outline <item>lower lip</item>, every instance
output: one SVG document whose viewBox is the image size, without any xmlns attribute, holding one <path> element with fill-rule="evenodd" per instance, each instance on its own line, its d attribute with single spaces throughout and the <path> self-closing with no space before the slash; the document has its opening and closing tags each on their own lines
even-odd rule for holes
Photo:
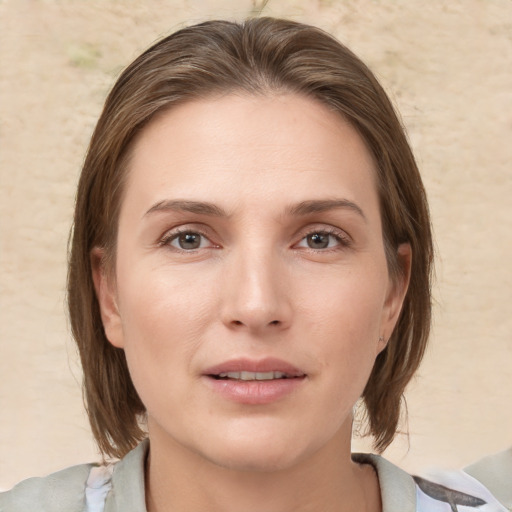
<svg viewBox="0 0 512 512">
<path fill-rule="evenodd" d="M 305 380 L 305 377 L 284 379 L 246 381 L 226 379 L 216 379 L 212 377 L 205 376 L 206 381 L 210 388 L 219 394 L 224 398 L 237 403 L 254 405 L 259 404 L 267 404 L 275 402 L 288 396 L 297 390 Z"/>
</svg>

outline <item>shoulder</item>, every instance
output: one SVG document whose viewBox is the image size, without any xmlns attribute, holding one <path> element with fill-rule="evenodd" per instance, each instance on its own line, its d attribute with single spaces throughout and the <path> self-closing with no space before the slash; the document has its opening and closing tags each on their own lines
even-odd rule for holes
<svg viewBox="0 0 512 512">
<path fill-rule="evenodd" d="M 486 457 L 467 467 L 464 471 L 487 487 L 502 504 L 512 511 L 512 446 L 509 449 Z"/>
<path fill-rule="evenodd" d="M 464 471 L 437 471 L 430 471 L 426 478 L 414 477 L 417 487 L 418 512 L 431 511 L 448 512 L 462 510 L 472 510 L 480 512 L 507 512 L 506 508 L 496 498 L 487 487 Z"/>
<path fill-rule="evenodd" d="M 380 456 L 365 454 L 354 454 L 353 459 L 357 462 L 371 464 L 375 469 L 378 476 L 382 500 L 383 512 L 450 512 L 475 510 L 475 512 L 507 512 L 506 508 L 501 504 L 484 485 L 468 474 L 462 471 L 436 471 L 429 473 L 426 478 L 410 475 Z"/>
<path fill-rule="evenodd" d="M 88 463 L 82 465 L 74 466 L 41 478 L 30 478 L 19 483 L 9 491 L 0 494 L 0 512 L 26 512 L 32 510 L 37 510 L 41 512 L 81 512 L 85 504 L 85 492 L 87 481 L 93 465 Z"/>
<path fill-rule="evenodd" d="M 0 512 L 124 512 L 139 512 L 145 509 L 144 482 L 144 464 L 149 445 L 146 439 L 119 462 L 104 466 L 89 464 L 74 466 L 41 478 L 30 478 L 18 484 L 9 491 L 0 494 Z"/>
</svg>

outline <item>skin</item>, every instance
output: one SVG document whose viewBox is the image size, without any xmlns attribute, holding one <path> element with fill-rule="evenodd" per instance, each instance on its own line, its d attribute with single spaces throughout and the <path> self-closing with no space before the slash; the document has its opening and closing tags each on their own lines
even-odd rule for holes
<svg viewBox="0 0 512 512">
<path fill-rule="evenodd" d="M 375 360 L 391 334 L 398 317 L 407 286 L 411 253 L 408 244 L 397 248 L 406 278 L 392 280 L 387 271 L 373 160 L 360 136 L 344 119 L 316 101 L 293 94 L 251 96 L 230 94 L 181 104 L 158 116 L 146 127 L 135 142 L 119 222 L 115 278 L 108 277 L 101 267 L 101 248 L 92 251 L 94 278 L 107 337 L 114 346 L 124 348 L 133 382 L 147 410 L 151 445 L 146 485 L 148 511 L 310 511 L 381 510 L 377 478 L 371 467 L 352 463 L 350 456 L 352 408 L 363 390 Z M 280 358 L 307 375 L 293 392 L 268 404 L 237 403 L 218 394 L 205 383 L 204 369 L 237 357 L 259 360 L 268 357 Z M 175 204 L 168 201 L 207 202 L 221 212 Z M 185 231 L 199 247 L 183 246 Z"/>
</svg>

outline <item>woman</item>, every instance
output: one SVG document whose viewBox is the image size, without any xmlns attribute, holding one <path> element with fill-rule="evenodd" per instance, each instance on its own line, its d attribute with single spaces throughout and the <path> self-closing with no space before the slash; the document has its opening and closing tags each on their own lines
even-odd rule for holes
<svg viewBox="0 0 512 512">
<path fill-rule="evenodd" d="M 94 133 L 79 182 L 69 265 L 69 307 L 73 332 L 81 354 L 87 408 L 94 436 L 104 456 L 123 459 L 114 465 L 74 467 L 46 478 L 27 480 L 0 498 L 0 510 L 75 510 L 128 512 L 266 510 L 378 511 L 455 510 L 458 504 L 486 507 L 489 500 L 418 481 L 376 455 L 350 455 L 353 405 L 362 397 L 376 450 L 382 452 L 396 434 L 403 392 L 423 357 L 430 325 L 430 285 L 432 246 L 428 209 L 423 186 L 403 129 L 385 93 L 369 70 L 350 51 L 319 29 L 287 21 L 261 18 L 238 24 L 218 20 L 184 29 L 154 45 L 126 68 L 110 93 Z"/>
</svg>

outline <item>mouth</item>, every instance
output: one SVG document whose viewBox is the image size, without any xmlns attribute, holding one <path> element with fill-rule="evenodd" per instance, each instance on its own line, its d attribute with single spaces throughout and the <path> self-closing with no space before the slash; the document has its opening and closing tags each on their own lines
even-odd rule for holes
<svg viewBox="0 0 512 512">
<path fill-rule="evenodd" d="M 256 381 L 267 381 L 285 379 L 302 378 L 306 376 L 306 373 L 286 361 L 274 358 L 267 358 L 259 360 L 244 358 L 239 358 L 226 361 L 205 370 L 203 374 L 214 379 L 219 380 Z"/>
<path fill-rule="evenodd" d="M 294 393 L 302 387 L 302 383 L 306 380 L 307 374 L 289 363 L 275 359 L 256 360 L 238 359 L 225 362 L 208 369 L 203 374 L 210 388 L 226 400 L 244 404 L 268 404 L 282 399 Z"/>
<path fill-rule="evenodd" d="M 300 375 L 293 375 L 279 371 L 260 372 L 244 371 L 237 372 L 225 372 L 207 375 L 217 380 L 255 381 L 269 381 L 281 379 L 286 379 L 301 378 L 305 376 L 304 374 Z"/>
</svg>

